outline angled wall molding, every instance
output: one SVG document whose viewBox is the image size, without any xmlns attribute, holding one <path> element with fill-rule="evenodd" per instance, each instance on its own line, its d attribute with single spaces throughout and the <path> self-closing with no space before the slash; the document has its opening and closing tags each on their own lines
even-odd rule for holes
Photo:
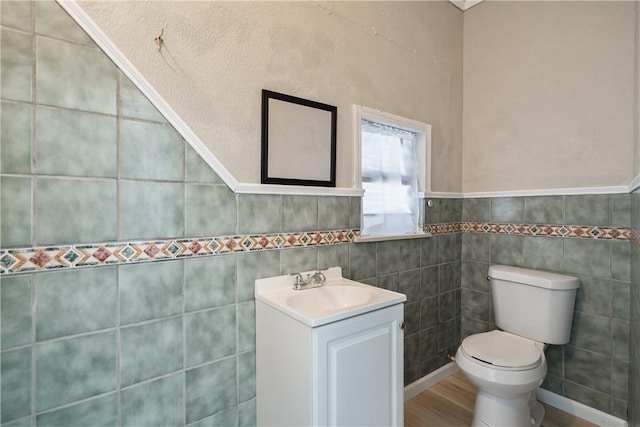
<svg viewBox="0 0 640 427">
<path fill-rule="evenodd" d="M 145 78 L 140 72 L 79 5 L 75 0 L 55 0 L 93 40 L 114 63 L 133 83 L 140 90 L 175 129 L 194 149 L 234 193 L 267 194 L 314 195 L 349 196 L 359 196 L 363 195 L 363 190 L 350 188 L 298 187 L 279 185 L 265 185 L 253 183 L 240 183 L 217 158 L 170 105 Z"/>
<path fill-rule="evenodd" d="M 149 100 L 176 130 L 193 148 L 234 193 L 259 194 L 312 195 L 347 196 L 362 196 L 364 190 L 357 188 L 339 188 L 307 187 L 276 185 L 266 185 L 255 183 L 240 183 L 217 158 L 167 102 L 78 4 L 75 0 L 55 0 L 59 4 Z M 640 188 L 640 173 L 629 185 L 598 187 L 543 189 L 485 192 L 433 192 L 424 193 L 423 198 L 468 198 L 513 197 L 556 195 L 617 194 L 628 193 Z M 463 11 L 481 2 L 483 0 L 449 0 Z"/>
<path fill-rule="evenodd" d="M 214 155 L 191 129 L 128 59 L 74 0 L 55 0 L 93 40 L 115 64 L 149 100 L 176 130 L 194 149 L 219 176 L 231 190 L 235 191 L 239 183 Z"/>
</svg>

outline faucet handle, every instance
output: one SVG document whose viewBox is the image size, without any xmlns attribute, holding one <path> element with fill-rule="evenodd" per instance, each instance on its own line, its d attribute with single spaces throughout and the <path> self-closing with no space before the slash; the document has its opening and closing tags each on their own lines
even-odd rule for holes
<svg viewBox="0 0 640 427">
<path fill-rule="evenodd" d="M 301 286 L 305 284 L 305 282 L 301 274 L 302 273 L 289 273 L 290 276 L 294 276 L 294 286 L 298 286 L 297 287 Z"/>
<path fill-rule="evenodd" d="M 322 283 L 326 282 L 326 277 L 320 270 L 316 270 L 316 271 L 312 277 L 312 278 L 315 282 L 319 282 Z"/>
</svg>

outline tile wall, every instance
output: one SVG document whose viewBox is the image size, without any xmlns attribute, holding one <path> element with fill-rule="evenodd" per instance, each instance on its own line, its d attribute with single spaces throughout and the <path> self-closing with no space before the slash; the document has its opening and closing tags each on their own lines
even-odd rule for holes
<svg viewBox="0 0 640 427">
<path fill-rule="evenodd" d="M 629 339 L 630 343 L 629 358 L 629 413 L 628 418 L 630 427 L 640 427 L 640 190 L 637 190 L 631 194 L 631 225 L 632 229 L 631 262 L 630 323 L 630 330 Z"/>
<path fill-rule="evenodd" d="M 550 350 L 550 375 L 546 388 L 620 416 L 625 406 L 628 358 L 629 312 L 622 302 L 629 300 L 629 241 L 533 237 L 456 231 L 424 239 L 360 244 L 346 243 L 225 254 L 207 257 L 4 275 L 0 286 L 2 309 L 0 348 L 2 380 L 0 422 L 4 425 L 255 425 L 255 355 L 253 282 L 256 278 L 339 265 L 347 277 L 405 293 L 405 383 L 409 383 L 447 363 L 447 355 L 454 353 L 462 335 L 493 328 L 486 270 L 490 261 L 543 268 L 579 274 L 584 283 L 579 299 L 572 344 Z M 54 2 L 2 2 L 2 77 L 1 245 L 4 249 L 209 236 L 358 229 L 360 213 L 358 198 L 233 194 L 132 85 Z M 423 211 L 424 224 L 458 224 L 462 221 L 602 225 L 629 225 L 629 196 L 586 196 L 582 198 L 438 199 Z"/>
<path fill-rule="evenodd" d="M 252 298 L 252 279 L 237 273 L 239 265 L 254 263 L 254 257 L 239 258 L 232 256 L 48 272 L 1 278 L 1 419 L 2 425 L 181 425 L 203 422 L 225 425 L 255 425 L 254 348 L 254 308 Z M 237 204 L 255 202 L 248 197 L 238 201 L 234 195 L 55 2 L 2 2 L 2 80 L 1 245 L 5 248 L 176 237 L 236 233 Z M 275 270 L 280 273 L 280 256 L 276 257 Z"/>
<path fill-rule="evenodd" d="M 407 346 L 417 343 L 417 351 L 407 350 L 407 375 L 411 381 L 445 363 L 447 354 L 456 346 L 459 317 L 460 234 L 421 240 L 360 244 L 336 243 L 310 247 L 237 253 L 134 264 L 124 262 L 96 267 L 55 269 L 1 276 L 1 425 L 255 425 L 255 353 L 253 283 L 256 278 L 339 265 L 346 276 L 407 293 Z M 360 213 L 357 197 L 234 195 L 137 90 L 53 1 L 23 2 L 2 1 L 2 161 L 0 165 L 1 248 L 53 248 L 51 256 L 67 245 L 147 241 L 226 235 L 358 229 Z M 458 201 L 437 211 L 442 222 L 459 221 L 462 204 Z"/>
<path fill-rule="evenodd" d="M 353 279 L 402 292 L 408 296 L 405 305 L 405 384 L 409 384 L 449 362 L 448 355 L 454 355 L 460 340 L 460 325 L 461 315 L 460 302 L 461 232 L 436 235 L 430 238 L 400 241 L 363 244 L 351 244 L 351 275 Z M 433 200 L 433 206 L 424 208 L 424 219 L 426 224 L 451 224 L 460 222 L 462 214 L 462 201 L 458 199 Z M 370 265 L 366 271 L 361 271 L 361 262 L 367 260 Z M 375 277 L 371 276 L 374 271 L 372 259 L 376 259 Z"/>
<path fill-rule="evenodd" d="M 627 388 L 629 365 L 629 348 L 630 242 L 626 240 L 585 239 L 478 233 L 464 233 L 462 237 L 462 324 L 461 337 L 494 328 L 492 306 L 489 283 L 486 279 L 489 265 L 495 263 L 561 272 L 578 276 L 582 285 L 578 290 L 570 344 L 562 346 L 549 346 L 546 353 L 549 364 L 549 372 L 543 387 L 551 391 L 625 419 L 628 399 Z M 536 224 L 616 227 L 630 227 L 630 194 L 615 195 L 603 195 L 465 199 L 463 205 L 463 221 L 523 224 Z"/>
</svg>

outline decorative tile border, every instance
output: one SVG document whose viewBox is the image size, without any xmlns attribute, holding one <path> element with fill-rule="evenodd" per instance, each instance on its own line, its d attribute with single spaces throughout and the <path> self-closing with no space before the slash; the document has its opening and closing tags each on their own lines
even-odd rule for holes
<svg viewBox="0 0 640 427">
<path fill-rule="evenodd" d="M 0 274 L 8 274 L 105 265 L 137 263 L 164 260 L 264 250 L 270 250 L 344 243 L 352 242 L 359 232 L 356 228 L 345 230 L 268 234 L 161 240 L 54 246 L 47 247 L 8 249 L 0 251 Z"/>
<path fill-rule="evenodd" d="M 630 237 L 631 243 L 635 248 L 639 253 L 640 251 L 640 235 L 636 229 L 635 228 L 631 228 Z"/>
<path fill-rule="evenodd" d="M 197 238 L 68 245 L 0 250 L 0 275 L 83 267 L 137 263 L 244 252 L 347 243 L 352 242 L 361 232 L 357 229 L 341 230 L 228 236 Z M 629 228 L 611 227 L 527 224 L 511 224 L 463 222 L 455 223 L 428 224 L 423 226 L 424 231 L 436 235 L 457 232 L 484 233 L 589 239 L 631 240 L 640 251 L 640 235 L 634 230 Z"/>
<path fill-rule="evenodd" d="M 463 223 L 441 223 L 439 224 L 429 224 L 423 225 L 423 231 L 427 233 L 435 234 L 443 234 L 457 232 L 461 232 Z"/>
<path fill-rule="evenodd" d="M 460 224 L 461 231 L 473 233 L 488 233 L 518 235 L 552 237 L 592 239 L 623 240 L 629 240 L 631 235 L 631 228 L 623 227 L 579 226 L 573 225 L 522 224 L 496 223 L 484 223 L 468 222 Z"/>
</svg>

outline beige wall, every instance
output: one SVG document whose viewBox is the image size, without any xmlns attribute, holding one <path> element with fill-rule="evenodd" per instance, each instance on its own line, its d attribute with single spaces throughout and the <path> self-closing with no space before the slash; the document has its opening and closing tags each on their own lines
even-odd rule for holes
<svg viewBox="0 0 640 427">
<path fill-rule="evenodd" d="M 462 12 L 446 1 L 422 2 L 158 2 L 131 2 L 81 1 L 80 5 L 235 177 L 239 182 L 260 182 L 260 93 L 263 88 L 338 106 L 338 149 L 337 186 L 350 187 L 352 183 L 352 104 L 361 104 L 433 125 L 433 189 L 439 191 L 461 191 L 462 172 Z M 161 28 L 165 28 L 163 49 L 158 53 L 153 40 Z"/>
<path fill-rule="evenodd" d="M 620 185 L 627 185 L 634 176 L 634 2 L 487 2 L 480 4 L 464 13 L 464 109 L 463 188 L 465 192 L 544 189 Z"/>
</svg>

